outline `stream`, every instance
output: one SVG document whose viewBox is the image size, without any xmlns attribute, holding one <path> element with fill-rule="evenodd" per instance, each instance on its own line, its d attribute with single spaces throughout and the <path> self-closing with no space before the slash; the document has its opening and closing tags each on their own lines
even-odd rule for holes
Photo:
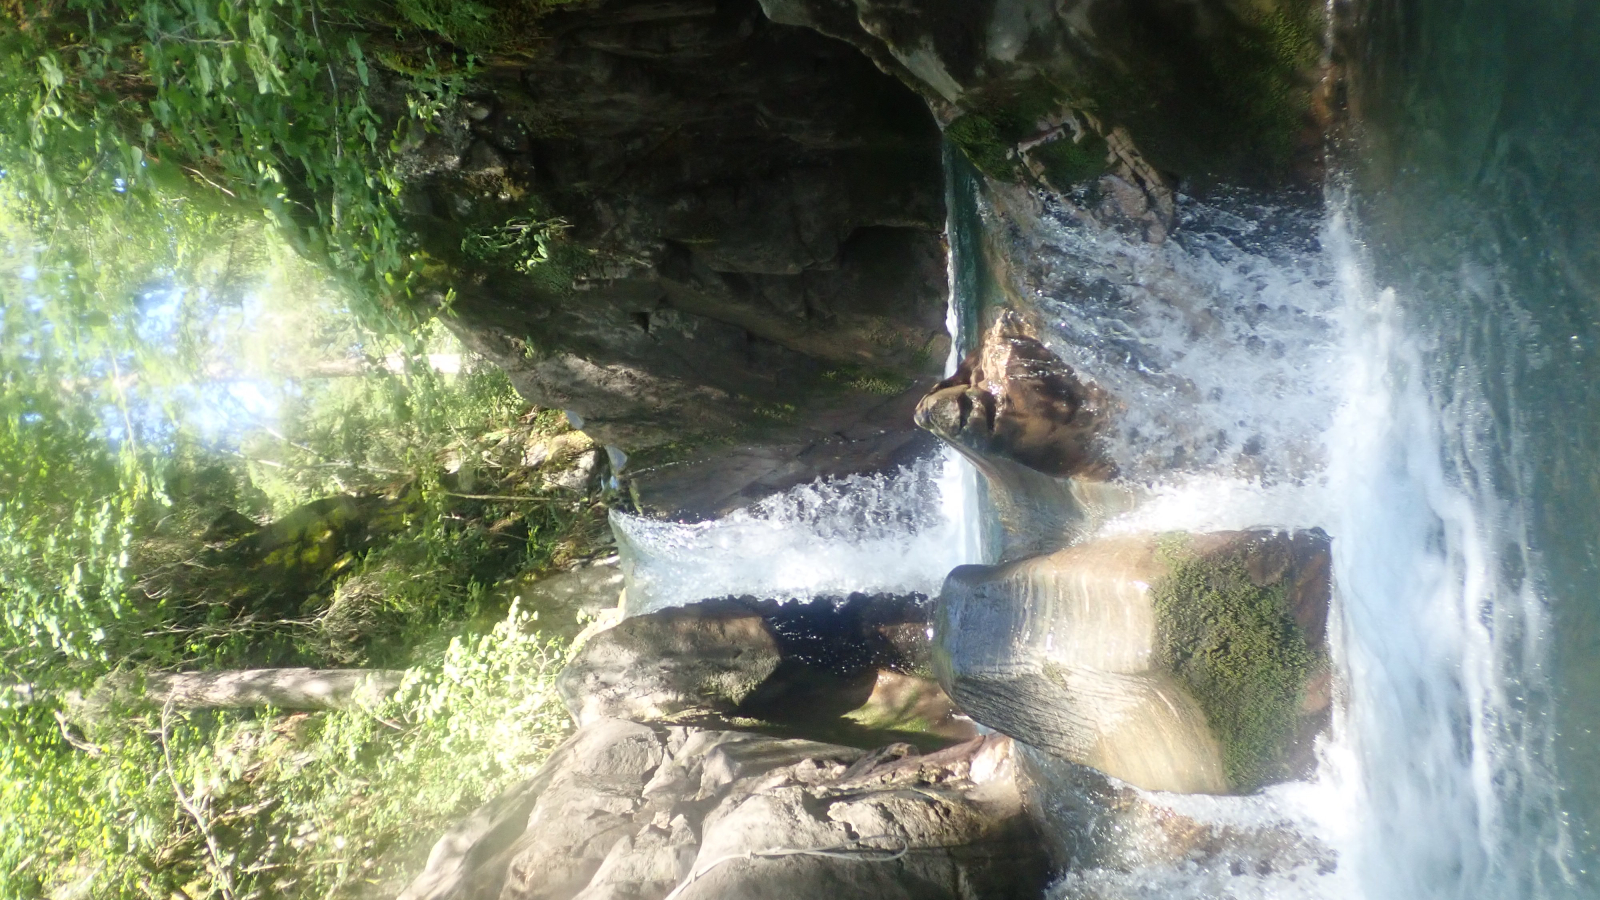
<svg viewBox="0 0 1600 900">
<path fill-rule="evenodd" d="M 1352 29 L 1351 97 L 1357 121 L 1321 203 L 1288 209 L 1242 192 L 1179 198 L 1172 239 L 1153 245 L 1081 224 L 1048 197 L 988 192 L 964 164 L 948 162 L 953 332 L 957 348 L 973 347 L 983 308 L 1004 301 L 984 254 L 1005 255 L 1051 351 L 1127 404 L 1106 442 L 1126 487 L 1119 511 L 1093 523 L 1094 534 L 1320 527 L 1333 537 L 1332 653 L 1341 688 L 1315 779 L 1240 798 L 1187 798 L 1186 811 L 1201 817 L 1290 822 L 1338 851 L 1336 871 L 1244 872 L 1187 867 L 1074 875 L 1078 887 L 1136 897 L 1555 898 L 1595 896 L 1600 793 L 1600 619 L 1595 587 L 1600 559 L 1600 223 L 1600 8 L 1547 0 L 1518 7 L 1453 0 L 1334 7 Z M 718 521 L 689 525 L 613 516 L 629 569 L 632 613 L 728 594 L 804 599 L 860 591 L 934 594 L 952 566 L 995 559 L 995 520 L 972 466 L 951 451 L 895 474 L 804 486 Z"/>
</svg>

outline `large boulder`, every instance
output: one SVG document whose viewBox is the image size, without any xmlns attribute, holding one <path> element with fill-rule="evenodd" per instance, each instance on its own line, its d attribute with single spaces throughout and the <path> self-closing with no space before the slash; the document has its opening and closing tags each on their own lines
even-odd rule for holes
<svg viewBox="0 0 1600 900">
<path fill-rule="evenodd" d="M 535 778 L 506 792 L 442 839 L 404 900 L 567 900 L 764 897 L 792 900 L 871 900 L 894 897 L 946 900 L 1039 896 L 1048 877 L 1046 856 L 1017 791 L 1011 741 L 998 737 L 977 739 L 925 757 L 906 744 L 874 751 L 743 732 L 676 727 L 654 728 L 613 719 L 597 719 L 576 732 Z"/>
<path fill-rule="evenodd" d="M 1312 0 L 1215 0 L 1211 2 L 1061 2 L 1030 0 L 972 3 L 961 0 L 761 0 L 774 21 L 804 25 L 848 41 L 921 94 L 957 144 L 986 173 L 1002 178 L 1031 173 L 1064 188 L 1110 175 L 1138 187 L 1147 176 L 1159 183 L 1165 172 L 1189 179 L 1268 184 L 1317 176 L 1325 108 L 1319 97 L 1324 6 Z"/>
<path fill-rule="evenodd" d="M 792 603 L 727 598 L 631 617 L 590 637 L 561 676 L 559 687 L 573 717 L 582 725 L 606 716 L 656 722 L 757 720 L 792 733 L 860 747 L 904 740 L 930 751 L 975 736 L 973 723 L 961 714 L 932 677 L 926 597 L 857 594 L 845 599 Z"/>
<path fill-rule="evenodd" d="M 572 717 L 581 725 L 607 717 L 652 721 L 684 715 L 732 714 L 774 674 L 782 660 L 775 632 L 759 613 L 736 601 L 703 603 L 630 618 L 590 639 L 564 670 L 557 685 Z"/>
<path fill-rule="evenodd" d="M 1266 784 L 1306 775 L 1314 764 L 1312 741 L 1329 716 L 1325 631 L 1329 586 L 1327 537 L 1314 532 L 1252 532 L 1107 538 L 996 567 L 963 566 L 950 573 L 936 609 L 935 671 L 959 708 L 978 721 L 1068 761 L 1086 765 L 1145 789 L 1195 793 L 1249 792 Z"/>
</svg>

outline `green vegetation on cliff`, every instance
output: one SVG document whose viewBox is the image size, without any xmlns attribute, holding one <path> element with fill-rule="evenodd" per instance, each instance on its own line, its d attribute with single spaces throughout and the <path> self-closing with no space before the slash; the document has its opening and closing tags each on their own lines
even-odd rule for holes
<svg viewBox="0 0 1600 900">
<path fill-rule="evenodd" d="M 424 263 L 400 222 L 400 155 L 457 100 L 465 82 L 486 55 L 528 52 L 538 40 L 533 25 L 544 12 L 569 0 L 372 0 L 326 5 L 310 0 L 255 0 L 218 4 L 184 0 L 12 0 L 0 4 L 0 168 L 12 200 L 50 230 L 92 229 L 102 232 L 159 232 L 177 216 L 228 216 L 273 222 L 300 253 L 334 271 L 367 306 L 362 312 L 402 313 Z"/>
<path fill-rule="evenodd" d="M 1294 734 L 1315 656 L 1287 608 L 1286 587 L 1281 583 L 1263 587 L 1253 583 L 1241 557 L 1208 558 L 1192 553 L 1181 538 L 1167 542 L 1161 551 L 1171 573 L 1152 588 L 1157 616 L 1157 647 L 1161 660 L 1198 701 L 1222 746 L 1225 775 L 1236 790 L 1250 791 L 1286 775 L 1282 751 Z"/>
</svg>

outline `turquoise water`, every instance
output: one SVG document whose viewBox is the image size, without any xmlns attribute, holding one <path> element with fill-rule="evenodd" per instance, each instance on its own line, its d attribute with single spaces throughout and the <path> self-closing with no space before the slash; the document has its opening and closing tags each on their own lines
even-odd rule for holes
<svg viewBox="0 0 1600 900">
<path fill-rule="evenodd" d="M 1420 541 L 1391 575 L 1391 621 L 1455 634 L 1459 643 L 1438 655 L 1450 668 L 1426 677 L 1389 664 L 1368 691 L 1388 690 L 1406 726 L 1370 728 L 1364 745 L 1375 825 L 1363 868 L 1370 893 L 1400 897 L 1600 897 L 1600 192 L 1600 3 L 1581 0 L 1375 0 L 1354 9 L 1347 63 L 1356 129 L 1339 154 L 1349 175 L 1350 220 L 1369 286 L 1399 335 L 1387 381 L 1391 393 L 1421 398 L 1408 435 L 1396 428 L 1371 475 L 1409 524 L 1394 529 Z M 1376 594 L 1351 611 L 1355 643 L 1376 659 L 1386 615 Z M 1453 589 L 1458 601 L 1430 607 L 1392 590 L 1406 583 L 1422 592 Z"/>
</svg>

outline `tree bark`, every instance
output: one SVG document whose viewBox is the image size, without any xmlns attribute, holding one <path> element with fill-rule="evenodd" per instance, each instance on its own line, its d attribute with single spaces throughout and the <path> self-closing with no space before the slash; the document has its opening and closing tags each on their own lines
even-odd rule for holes
<svg viewBox="0 0 1600 900">
<path fill-rule="evenodd" d="M 290 710 L 340 709 L 379 702 L 397 691 L 404 672 L 400 670 L 281 668 L 260 669 L 118 675 L 106 678 L 92 691 L 85 704 L 92 708 L 145 703 L 182 709 L 271 707 Z"/>
</svg>

